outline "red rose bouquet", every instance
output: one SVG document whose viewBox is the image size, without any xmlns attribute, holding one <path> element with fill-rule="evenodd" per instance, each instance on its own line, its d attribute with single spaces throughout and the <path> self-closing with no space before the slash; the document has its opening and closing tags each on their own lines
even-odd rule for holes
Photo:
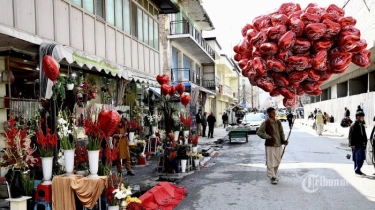
<svg viewBox="0 0 375 210">
<path fill-rule="evenodd" d="M 55 132 L 52 134 L 51 135 L 51 130 L 52 129 L 48 128 L 47 122 L 45 125 L 46 130 L 45 134 L 43 130 L 42 131 L 41 123 L 38 123 L 36 134 L 37 142 L 41 157 L 52 157 L 53 155 L 54 149 L 57 143 L 58 139 L 57 135 Z"/>
<path fill-rule="evenodd" d="M 190 130 L 191 124 L 192 124 L 192 120 L 191 116 L 185 116 L 181 114 L 180 115 L 180 121 L 182 125 L 184 131 L 185 130 Z"/>
<path fill-rule="evenodd" d="M 90 105 L 86 110 L 84 122 L 85 134 L 87 135 L 88 139 L 88 147 L 87 149 L 91 151 L 98 150 L 100 149 L 100 145 L 104 135 L 100 127 L 100 125 L 97 119 L 97 117 L 95 119 L 93 119 L 92 114 L 95 114 L 93 115 L 98 116 L 94 113 L 91 112 L 92 107 Z"/>
<path fill-rule="evenodd" d="M 117 190 L 118 192 L 122 182 L 122 178 L 121 174 L 116 175 L 112 174 L 108 176 L 108 187 L 106 190 L 106 195 L 109 205 L 110 206 L 114 206 L 119 205 L 119 203 L 120 199 L 116 197 L 116 192 Z"/>
<path fill-rule="evenodd" d="M 81 146 L 76 146 L 75 153 L 74 163 L 76 171 L 77 170 L 87 170 L 88 168 L 88 153 L 86 148 Z"/>
<path fill-rule="evenodd" d="M 80 92 L 83 94 L 87 94 L 88 98 L 88 100 L 95 99 L 96 99 L 97 95 L 98 89 L 94 80 L 92 79 L 88 79 L 82 83 L 82 88 Z"/>
<path fill-rule="evenodd" d="M 199 136 L 196 134 L 192 135 L 190 135 L 188 139 L 188 142 L 192 144 L 193 146 L 197 146 L 198 144 L 198 140 Z"/>
<path fill-rule="evenodd" d="M 135 120 L 131 120 L 127 122 L 126 126 L 129 131 L 129 132 L 133 132 L 138 129 L 139 129 L 139 125 L 137 121 Z"/>
</svg>

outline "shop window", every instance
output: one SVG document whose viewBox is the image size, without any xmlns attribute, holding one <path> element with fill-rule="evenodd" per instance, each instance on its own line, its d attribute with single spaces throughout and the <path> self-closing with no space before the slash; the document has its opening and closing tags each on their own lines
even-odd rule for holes
<svg viewBox="0 0 375 210">
<path fill-rule="evenodd" d="M 93 14 L 94 14 L 94 0 L 83 0 L 83 5 L 84 9 Z"/>
<path fill-rule="evenodd" d="M 153 27 L 153 20 L 150 16 L 148 19 L 149 19 L 149 43 L 146 43 L 150 46 L 153 47 L 154 40 L 153 35 L 154 30 Z"/>
<path fill-rule="evenodd" d="M 122 5 L 123 0 L 116 0 L 115 11 L 115 26 L 120 29 L 123 30 L 123 3 Z"/>
<path fill-rule="evenodd" d="M 82 0 L 72 0 L 73 3 L 81 7 L 82 7 Z"/>
<path fill-rule="evenodd" d="M 154 48 L 158 50 L 159 50 L 159 31 L 158 24 L 155 20 L 154 23 Z"/>
<path fill-rule="evenodd" d="M 131 21 L 130 6 L 130 2 L 129 0 L 125 0 L 124 3 L 124 24 L 125 32 L 128 34 L 130 34 L 131 26 Z"/>
<path fill-rule="evenodd" d="M 107 0 L 106 3 L 106 21 L 111 24 L 114 25 L 115 25 L 115 4 L 114 0 Z"/>
<path fill-rule="evenodd" d="M 143 34 L 142 19 L 143 13 L 141 9 L 137 8 L 137 22 L 138 36 L 138 40 L 143 42 L 144 41 Z"/>
<path fill-rule="evenodd" d="M 147 14 L 145 12 L 143 15 L 143 19 L 144 35 L 144 43 L 147 44 L 149 43 L 148 30 L 148 21 L 149 19 Z"/>
<path fill-rule="evenodd" d="M 104 20 L 104 0 L 96 0 L 96 12 L 95 14 L 99 17 L 103 18 Z"/>
<path fill-rule="evenodd" d="M 132 10 L 131 8 L 131 35 L 135 37 L 138 37 L 137 20 L 137 5 L 134 3 L 132 3 L 131 6 Z"/>
</svg>

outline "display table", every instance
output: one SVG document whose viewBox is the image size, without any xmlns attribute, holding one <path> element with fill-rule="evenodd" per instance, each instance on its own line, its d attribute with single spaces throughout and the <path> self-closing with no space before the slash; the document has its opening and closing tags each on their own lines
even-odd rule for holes
<svg viewBox="0 0 375 210">
<path fill-rule="evenodd" d="M 27 209 L 27 200 L 30 199 L 31 199 L 31 197 L 23 196 L 20 198 L 10 198 L 5 200 L 10 202 L 10 209 L 13 210 L 22 210 Z"/>
<path fill-rule="evenodd" d="M 52 181 L 52 208 L 55 210 L 65 210 L 67 209 L 76 210 L 74 191 L 71 187 L 71 184 L 77 180 L 81 179 L 84 177 L 82 175 L 78 175 L 69 177 L 63 176 L 65 175 L 61 175 L 59 176 L 55 176 Z"/>
<path fill-rule="evenodd" d="M 92 209 L 95 205 L 103 191 L 107 186 L 107 176 L 100 176 L 97 178 L 90 178 L 86 177 L 79 179 L 76 180 L 69 185 L 73 189 L 77 196 L 83 206 L 89 209 Z"/>
</svg>

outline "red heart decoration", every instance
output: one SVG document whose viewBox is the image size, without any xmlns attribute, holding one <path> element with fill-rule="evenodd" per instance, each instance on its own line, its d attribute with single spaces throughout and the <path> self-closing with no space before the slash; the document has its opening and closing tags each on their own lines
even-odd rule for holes
<svg viewBox="0 0 375 210">
<path fill-rule="evenodd" d="M 312 61 L 312 67 L 317 70 L 325 70 L 325 65 L 327 61 L 327 51 L 323 50 L 319 51 L 318 52 L 313 58 Z"/>
<path fill-rule="evenodd" d="M 306 14 L 307 13 L 318 15 L 320 16 L 321 15 L 325 12 L 324 11 L 322 8 L 320 8 L 316 5 L 312 6 L 308 6 L 305 10 Z"/>
<path fill-rule="evenodd" d="M 276 88 L 270 92 L 270 96 L 273 97 L 279 96 L 280 94 L 280 89 L 278 88 Z"/>
<path fill-rule="evenodd" d="M 310 81 L 319 81 L 321 77 L 320 76 L 319 72 L 317 72 L 313 69 L 308 69 L 306 70 L 308 74 L 307 80 Z"/>
<path fill-rule="evenodd" d="M 349 35 L 354 35 L 360 37 L 361 35 L 361 34 L 360 30 L 356 28 L 353 26 L 349 26 L 347 27 L 343 30 L 341 31 L 340 36 L 341 37 L 343 37 Z"/>
<path fill-rule="evenodd" d="M 249 41 L 258 34 L 258 31 L 255 29 L 248 29 L 246 33 L 247 40 Z"/>
<path fill-rule="evenodd" d="M 295 98 L 295 94 L 293 90 L 288 88 L 280 88 L 280 94 L 286 98 L 291 99 Z"/>
<path fill-rule="evenodd" d="M 264 33 L 266 32 L 260 31 L 257 35 L 253 37 L 250 41 L 251 46 L 253 46 L 259 48 L 261 44 L 265 43 L 267 40 L 267 35 Z"/>
<path fill-rule="evenodd" d="M 275 85 L 274 86 L 274 82 L 272 78 L 268 77 L 262 77 L 256 80 L 256 82 L 257 86 L 263 89 L 264 91 L 269 92 L 273 90 Z"/>
<path fill-rule="evenodd" d="M 347 52 L 352 50 L 357 47 L 358 42 L 360 41 L 360 37 L 359 37 L 355 35 L 347 35 L 345 36 L 340 38 L 339 41 L 339 47 L 340 51 L 344 51 Z"/>
<path fill-rule="evenodd" d="M 369 50 L 365 49 L 357 53 L 356 54 L 355 52 L 352 58 L 352 62 L 357 65 L 361 67 L 367 67 L 371 64 L 371 60 L 370 58 L 371 52 Z"/>
<path fill-rule="evenodd" d="M 305 31 L 306 37 L 311 40 L 317 40 L 321 38 L 325 35 L 327 28 L 327 26 L 325 24 L 321 23 L 311 23 L 306 26 Z"/>
<path fill-rule="evenodd" d="M 341 25 L 340 24 L 329 19 L 324 19 L 322 23 L 326 25 L 326 33 L 324 34 L 324 38 L 329 39 L 331 39 L 340 33 L 341 29 Z"/>
<path fill-rule="evenodd" d="M 175 88 L 179 95 L 181 96 L 185 91 L 185 85 L 183 83 L 179 83 L 175 86 L 177 87 Z"/>
<path fill-rule="evenodd" d="M 293 107 L 297 105 L 298 105 L 298 100 L 294 98 L 291 99 L 285 98 L 283 100 L 283 105 L 286 107 Z"/>
<path fill-rule="evenodd" d="M 275 41 L 279 40 L 282 35 L 286 33 L 287 29 L 288 28 L 284 25 L 280 25 L 273 27 L 269 27 L 266 32 L 267 35 L 270 40 L 275 40 Z"/>
<path fill-rule="evenodd" d="M 351 26 L 355 26 L 356 22 L 356 18 L 355 20 L 353 17 L 349 16 L 347 17 L 343 17 L 339 18 L 339 20 L 338 21 L 341 26 L 342 29 L 345 29 Z"/>
<path fill-rule="evenodd" d="M 296 39 L 296 35 L 293 31 L 289 31 L 282 35 L 278 42 L 279 49 L 284 50 L 291 49 L 294 45 Z"/>
<path fill-rule="evenodd" d="M 185 107 L 188 105 L 191 99 L 189 94 L 185 93 L 184 94 L 180 96 L 181 105 L 182 103 L 184 106 Z"/>
<path fill-rule="evenodd" d="M 306 26 L 310 24 L 317 23 L 319 23 L 321 20 L 321 16 L 316 14 L 306 13 L 306 12 L 302 14 L 301 14 L 300 18 L 301 20 L 305 25 Z"/>
<path fill-rule="evenodd" d="M 251 24 L 247 24 L 242 28 L 241 32 L 243 37 L 245 37 L 247 33 L 247 32 L 249 29 L 253 29 L 254 28 Z"/>
<path fill-rule="evenodd" d="M 278 52 L 278 48 L 276 44 L 274 43 L 264 43 L 260 45 L 260 50 L 263 54 L 268 55 L 273 55 L 277 53 Z"/>
<path fill-rule="evenodd" d="M 299 83 L 304 81 L 308 76 L 308 72 L 306 71 L 295 71 L 297 72 L 292 72 L 289 76 L 289 81 L 293 83 Z"/>
<path fill-rule="evenodd" d="M 325 11 L 328 13 L 330 13 L 338 15 L 339 17 L 343 17 L 345 13 L 343 9 L 342 9 L 336 5 L 334 4 L 332 4 L 328 6 Z"/>
<path fill-rule="evenodd" d="M 302 36 L 304 31 L 305 25 L 299 18 L 300 17 L 296 18 L 298 17 L 294 17 L 290 19 L 289 28 L 289 29 L 295 33 L 297 37 L 298 37 Z"/>
<path fill-rule="evenodd" d="M 246 38 L 243 38 L 238 45 L 239 47 L 239 53 L 242 54 L 246 53 L 249 47 L 249 43 L 250 44 L 247 40 Z"/>
<path fill-rule="evenodd" d="M 236 45 L 233 47 L 233 51 L 236 53 L 241 53 L 239 51 L 239 47 L 240 46 Z"/>
<path fill-rule="evenodd" d="M 238 66 L 241 68 L 243 68 L 247 65 L 248 61 L 248 59 L 243 59 L 238 62 Z"/>
<path fill-rule="evenodd" d="M 302 12 L 304 11 L 301 10 L 297 11 L 290 13 L 288 17 L 290 21 L 292 18 L 300 18 L 300 16 L 304 13 Z"/>
<path fill-rule="evenodd" d="M 43 57 L 42 64 L 44 72 L 48 79 L 49 79 L 54 82 L 58 79 L 59 73 L 59 65 L 55 59 L 52 57 L 47 55 Z"/>
<path fill-rule="evenodd" d="M 268 70 L 278 72 L 284 72 L 286 69 L 285 63 L 279 60 L 269 59 L 267 61 L 267 66 Z"/>
<path fill-rule="evenodd" d="M 253 67 L 257 74 L 257 75 L 261 76 L 265 75 L 265 74 L 267 70 L 266 64 L 264 60 L 260 57 L 255 57 L 253 60 Z"/>
<path fill-rule="evenodd" d="M 366 40 L 362 39 L 359 39 L 361 40 L 356 43 L 356 47 L 349 51 L 352 52 L 359 52 L 367 48 L 367 44 Z"/>
<path fill-rule="evenodd" d="M 276 58 L 281 60 L 285 62 L 287 62 L 289 57 L 293 55 L 292 51 L 290 50 L 280 50 L 278 54 L 276 54 Z"/>
<path fill-rule="evenodd" d="M 172 98 L 176 93 L 176 88 L 173 86 L 172 85 L 169 93 L 169 94 Z"/>
<path fill-rule="evenodd" d="M 256 17 L 253 21 L 253 25 L 256 30 L 261 31 L 261 29 L 264 29 L 272 26 L 271 19 L 269 16 L 270 15 L 263 15 Z"/>
<path fill-rule="evenodd" d="M 234 60 L 238 62 L 239 61 L 240 61 L 242 57 L 241 54 L 235 54 L 234 56 Z"/>
<path fill-rule="evenodd" d="M 255 58 L 256 57 L 262 57 L 263 55 L 259 50 L 258 51 L 256 47 L 253 47 L 253 49 L 251 57 Z"/>
<path fill-rule="evenodd" d="M 336 52 L 338 53 L 331 54 L 329 58 L 331 71 L 333 73 L 343 73 L 348 67 L 352 59 L 352 53 L 346 52 Z"/>
<path fill-rule="evenodd" d="M 157 75 L 156 79 L 157 81 L 160 85 L 168 84 L 169 82 L 169 76 L 165 74 L 161 75 Z"/>
<path fill-rule="evenodd" d="M 321 17 L 323 21 L 322 20 L 323 24 L 325 20 L 330 20 L 336 23 L 337 23 L 337 22 L 339 18 L 339 16 L 337 14 L 333 13 L 329 13 L 325 12 L 327 13 L 323 13 Z M 341 27 L 339 23 L 340 29 Z"/>
<path fill-rule="evenodd" d="M 163 84 L 161 87 L 161 91 L 164 96 L 168 95 L 170 92 L 172 88 L 172 86 L 168 84 Z"/>
<path fill-rule="evenodd" d="M 326 50 L 330 49 L 333 45 L 333 42 L 330 40 L 317 40 L 319 41 L 314 41 L 313 46 L 314 52 L 318 52 L 322 50 Z"/>
<path fill-rule="evenodd" d="M 278 12 L 282 14 L 289 15 L 294 12 L 302 10 L 301 9 L 301 8 L 299 4 L 293 3 L 284 3 L 279 7 Z"/>
<path fill-rule="evenodd" d="M 309 40 L 300 38 L 297 38 L 294 45 L 292 49 L 294 53 L 298 54 L 302 54 L 308 52 L 311 46 L 311 42 Z"/>
<path fill-rule="evenodd" d="M 110 110 L 103 110 L 99 113 L 98 117 L 98 121 L 100 125 L 100 128 L 106 137 L 108 137 L 112 136 L 115 131 L 116 131 L 121 119 L 121 117 L 117 111 L 113 110 L 109 111 Z"/>
<path fill-rule="evenodd" d="M 271 17 L 271 21 L 273 26 L 283 25 L 287 25 L 289 21 L 288 15 L 287 17 L 285 14 L 273 14 Z"/>
<path fill-rule="evenodd" d="M 309 58 L 302 56 L 290 56 L 288 59 L 289 67 L 293 69 L 298 71 L 302 71 L 307 68 L 308 68 L 309 64 Z"/>
<path fill-rule="evenodd" d="M 274 73 L 273 76 L 274 82 L 277 86 L 282 87 L 287 87 L 289 84 L 289 82 L 286 77 L 282 74 L 278 73 Z"/>
</svg>

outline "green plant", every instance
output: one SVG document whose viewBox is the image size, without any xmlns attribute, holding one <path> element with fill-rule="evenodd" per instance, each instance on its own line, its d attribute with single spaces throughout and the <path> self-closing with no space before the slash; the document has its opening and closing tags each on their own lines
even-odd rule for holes
<svg viewBox="0 0 375 210">
<path fill-rule="evenodd" d="M 77 79 L 70 76 L 69 75 L 66 79 L 66 84 L 72 84 L 77 85 L 78 84 Z"/>
<path fill-rule="evenodd" d="M 24 190 L 25 195 L 23 196 L 32 196 L 32 195 L 34 188 L 34 177 L 31 177 L 30 173 L 28 172 L 24 173 L 23 172 L 22 179 L 22 183 Z"/>
<path fill-rule="evenodd" d="M 64 100 L 66 98 L 65 87 L 66 82 L 65 77 L 61 76 L 59 76 L 55 84 L 53 85 L 52 90 L 53 92 L 52 99 L 55 100 L 60 96 L 61 100 Z"/>
</svg>

